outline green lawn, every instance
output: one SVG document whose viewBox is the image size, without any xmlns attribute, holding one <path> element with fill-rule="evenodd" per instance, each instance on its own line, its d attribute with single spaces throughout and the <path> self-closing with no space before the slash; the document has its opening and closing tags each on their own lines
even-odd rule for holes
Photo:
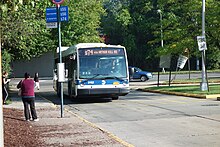
<svg viewBox="0 0 220 147">
<path fill-rule="evenodd" d="M 220 94 L 220 84 L 216 85 L 209 85 L 209 91 L 202 91 L 201 92 L 200 87 L 199 85 L 191 86 L 167 86 L 153 87 L 145 88 L 148 90 L 156 90 L 161 91 L 176 92 L 184 93 L 193 94 L 205 95 L 214 94 Z"/>
<path fill-rule="evenodd" d="M 178 83 L 182 84 L 181 83 L 183 84 L 186 83 L 190 84 L 188 83 L 198 83 L 202 82 L 201 78 L 197 78 L 199 79 L 185 79 L 179 80 L 181 79 L 173 80 L 171 84 L 174 83 L 172 84 Z M 220 83 L 220 76 L 219 78 L 217 77 L 213 78 L 208 78 L 208 83 Z M 169 81 L 165 82 L 167 85 L 168 82 Z"/>
</svg>

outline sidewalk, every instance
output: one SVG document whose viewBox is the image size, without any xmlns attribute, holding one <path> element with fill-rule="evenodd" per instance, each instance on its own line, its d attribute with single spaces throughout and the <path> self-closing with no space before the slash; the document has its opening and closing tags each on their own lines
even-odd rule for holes
<svg viewBox="0 0 220 147">
<path fill-rule="evenodd" d="M 38 138 L 44 142 L 45 142 L 45 147 L 51 146 L 79 147 L 83 146 L 96 147 L 117 147 L 132 146 L 124 141 L 103 129 L 73 113 L 67 110 L 63 110 L 65 115 L 61 118 L 61 114 L 59 106 L 54 105 L 53 103 L 41 97 L 36 93 L 36 108 L 39 120 L 38 122 L 30 122 L 32 126 L 37 126 L 41 134 L 41 138 Z M 4 108 L 21 109 L 23 110 L 23 104 L 21 100 L 17 95 L 17 89 L 15 89 L 15 84 L 17 81 L 10 85 L 10 98 L 12 101 L 12 103 L 8 105 L 4 105 Z"/>
</svg>

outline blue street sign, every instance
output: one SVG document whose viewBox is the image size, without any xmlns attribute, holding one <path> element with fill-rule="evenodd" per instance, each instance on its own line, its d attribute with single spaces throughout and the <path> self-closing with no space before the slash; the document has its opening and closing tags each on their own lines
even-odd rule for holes
<svg viewBox="0 0 220 147">
<path fill-rule="evenodd" d="M 60 9 L 60 20 L 61 22 L 66 21 L 68 21 L 68 6 L 61 6 Z"/>
<path fill-rule="evenodd" d="M 52 22 L 57 22 L 57 8 L 55 7 L 48 7 L 50 8 L 46 8 L 46 21 L 47 23 Z M 61 6 L 60 9 L 60 20 L 61 22 L 65 21 L 68 21 L 68 6 Z"/>
<path fill-rule="evenodd" d="M 57 8 L 55 7 L 48 7 L 50 8 L 46 8 L 46 20 L 47 24 L 49 22 L 57 22 Z"/>
</svg>

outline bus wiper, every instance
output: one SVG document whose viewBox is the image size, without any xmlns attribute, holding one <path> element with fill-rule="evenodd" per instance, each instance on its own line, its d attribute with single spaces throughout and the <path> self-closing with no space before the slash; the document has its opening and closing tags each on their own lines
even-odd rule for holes
<svg viewBox="0 0 220 147">
<path fill-rule="evenodd" d="M 91 80 L 101 75 L 102 76 L 109 75 L 107 74 L 95 74 L 92 78 L 88 78 L 87 80 Z"/>
<path fill-rule="evenodd" d="M 106 77 L 103 79 L 115 79 L 120 81 L 124 81 L 125 80 L 119 77 L 113 76 L 111 77 Z"/>
</svg>

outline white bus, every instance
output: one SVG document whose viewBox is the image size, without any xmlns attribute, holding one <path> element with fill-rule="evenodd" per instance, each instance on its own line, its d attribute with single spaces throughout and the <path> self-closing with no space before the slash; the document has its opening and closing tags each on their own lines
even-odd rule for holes
<svg viewBox="0 0 220 147">
<path fill-rule="evenodd" d="M 103 43 L 80 43 L 70 47 L 63 51 L 62 52 L 62 61 L 65 65 L 65 80 L 63 83 L 63 90 L 64 94 L 70 97 L 99 97 L 101 98 L 106 97 L 110 97 L 113 99 L 118 99 L 120 95 L 121 97 L 129 93 L 129 81 L 128 64 L 126 50 L 124 46 L 118 45 L 107 45 Z M 61 92 L 60 84 L 57 80 L 57 63 L 59 63 L 59 56 L 58 52 L 55 56 L 54 81 L 54 88 L 57 92 L 57 95 L 60 96 Z"/>
</svg>

